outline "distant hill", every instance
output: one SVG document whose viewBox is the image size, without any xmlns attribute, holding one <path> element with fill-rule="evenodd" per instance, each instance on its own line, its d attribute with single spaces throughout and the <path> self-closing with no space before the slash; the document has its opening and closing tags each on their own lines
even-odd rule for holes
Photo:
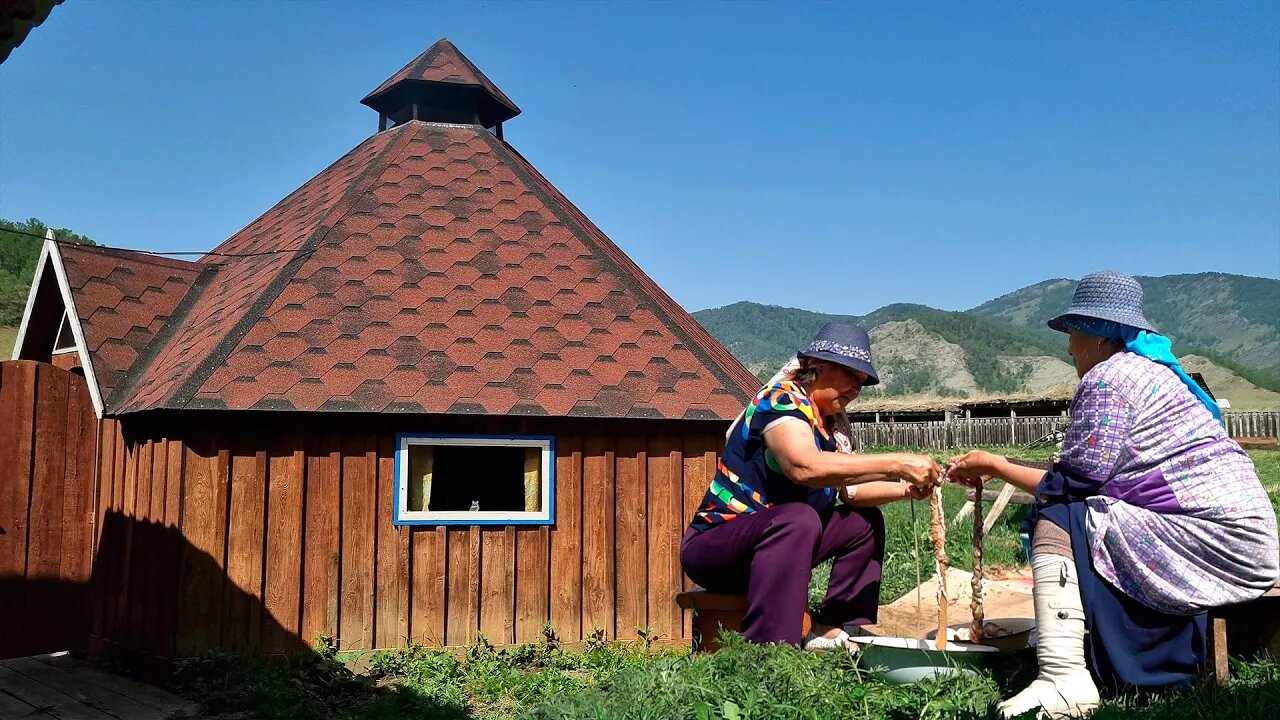
<svg viewBox="0 0 1280 720">
<path fill-rule="evenodd" d="M 1075 281 L 1049 280 L 997 298 L 967 312 L 949 312 L 918 305 L 891 304 L 865 316 L 829 315 L 805 310 L 743 302 L 693 313 L 698 320 L 760 378 L 766 377 L 808 342 L 828 320 L 856 321 L 869 329 L 883 383 L 867 394 L 899 395 L 928 394 L 961 396 L 1041 392 L 1073 386 L 1078 381 L 1066 350 L 1066 337 L 1047 328 L 1044 323 L 1068 305 Z M 1222 386 L 1234 409 L 1280 406 L 1280 281 L 1212 273 L 1140 279 L 1147 295 L 1146 306 L 1153 323 L 1172 337 L 1176 353 L 1196 356 L 1211 387 Z"/>
<path fill-rule="evenodd" d="M 1203 350 L 1256 369 L 1280 369 L 1280 280 L 1216 273 L 1137 278 L 1144 288 L 1144 310 L 1155 327 L 1174 341 L 1175 351 L 1182 353 Z M 1043 328 L 1045 322 L 1067 307 L 1076 284 L 1073 280 L 1055 279 L 1036 284 L 992 300 L 971 310 L 972 314 L 999 320 L 1022 327 Z"/>
<path fill-rule="evenodd" d="M 808 343 L 827 320 L 855 321 L 869 329 L 884 383 L 872 392 L 903 394 L 922 392 L 957 394 L 1016 392 L 1026 387 L 1036 366 L 1066 365 L 1065 343 L 1051 331 L 1042 332 L 966 313 L 942 311 L 918 305 L 892 304 L 863 317 L 828 315 L 809 311 L 743 302 L 721 308 L 696 312 L 695 317 L 751 370 L 763 379 Z"/>
</svg>

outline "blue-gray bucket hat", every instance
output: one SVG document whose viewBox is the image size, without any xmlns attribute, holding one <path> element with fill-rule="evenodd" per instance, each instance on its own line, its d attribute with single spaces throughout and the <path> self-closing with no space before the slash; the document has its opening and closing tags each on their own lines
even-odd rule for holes
<svg viewBox="0 0 1280 720">
<path fill-rule="evenodd" d="M 1110 321 L 1122 325 L 1154 333 L 1155 329 L 1145 316 L 1142 309 L 1143 291 L 1137 279 L 1114 271 L 1103 271 L 1086 275 L 1080 282 L 1075 290 L 1071 303 L 1066 312 L 1048 322 L 1048 327 L 1060 332 L 1068 332 L 1069 319 L 1073 316 Z"/>
<path fill-rule="evenodd" d="M 837 322 L 827 322 L 807 348 L 798 351 L 797 355 L 835 363 L 862 372 L 868 376 L 866 386 L 879 384 L 879 380 L 872 361 L 869 336 L 865 329 L 857 325 Z"/>
</svg>

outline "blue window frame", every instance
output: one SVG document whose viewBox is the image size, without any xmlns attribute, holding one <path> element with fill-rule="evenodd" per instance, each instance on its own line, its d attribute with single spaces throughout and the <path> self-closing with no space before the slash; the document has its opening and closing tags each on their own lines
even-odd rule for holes
<svg viewBox="0 0 1280 720">
<path fill-rule="evenodd" d="M 549 525 L 554 523 L 555 487 L 555 442 L 552 436 L 522 435 L 472 435 L 432 433 L 402 433 L 396 435 L 395 474 L 397 481 L 393 522 L 397 525 Z"/>
</svg>

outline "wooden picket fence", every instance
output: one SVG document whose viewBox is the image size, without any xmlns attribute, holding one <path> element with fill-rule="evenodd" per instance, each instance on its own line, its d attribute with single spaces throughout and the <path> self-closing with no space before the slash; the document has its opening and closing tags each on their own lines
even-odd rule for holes
<svg viewBox="0 0 1280 720">
<path fill-rule="evenodd" d="M 1060 416 L 1046 417 L 1013 417 L 972 419 L 956 418 L 948 421 L 852 423 L 853 437 L 856 446 L 862 448 L 873 446 L 902 446 L 931 450 L 947 450 L 989 446 L 1023 446 L 1066 427 L 1069 418 Z M 1224 414 L 1224 421 L 1231 437 L 1280 437 L 1280 412 L 1229 412 Z"/>
<path fill-rule="evenodd" d="M 1280 438 L 1280 412 L 1275 411 L 1247 412 L 1224 412 L 1224 421 L 1230 435 L 1235 438 L 1243 437 L 1256 438 Z"/>
</svg>

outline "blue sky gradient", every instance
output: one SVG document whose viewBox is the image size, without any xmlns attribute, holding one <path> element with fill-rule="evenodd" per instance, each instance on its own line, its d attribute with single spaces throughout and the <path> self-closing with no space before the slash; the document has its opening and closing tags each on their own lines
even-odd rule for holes
<svg viewBox="0 0 1280 720">
<path fill-rule="evenodd" d="M 374 131 L 377 117 L 358 100 L 436 39 L 446 35 L 525 111 L 506 125 L 506 137 L 683 305 L 692 310 L 746 300 L 858 315 L 894 301 L 961 310 L 1029 283 L 1106 268 L 1151 275 L 1212 270 L 1280 278 L 1280 10 L 1275 3 L 988 3 L 765 4 L 194 2 L 72 2 L 58 6 L 0 68 L 0 216 L 69 227 L 107 244 L 158 251 L 212 248 Z"/>
</svg>

